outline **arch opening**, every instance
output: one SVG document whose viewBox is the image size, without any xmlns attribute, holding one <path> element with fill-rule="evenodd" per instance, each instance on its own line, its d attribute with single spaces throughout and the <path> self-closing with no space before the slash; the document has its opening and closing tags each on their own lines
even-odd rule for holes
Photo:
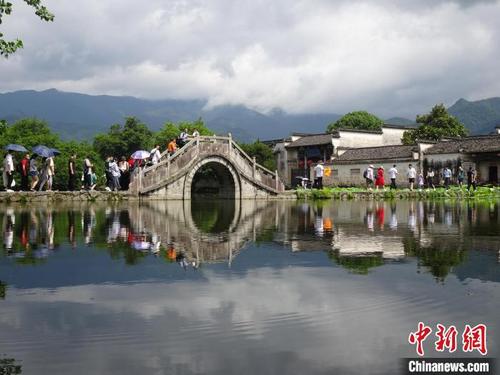
<svg viewBox="0 0 500 375">
<path fill-rule="evenodd" d="M 200 167 L 196 172 L 193 178 L 191 186 L 191 199 L 234 199 L 236 196 L 236 188 L 234 178 L 229 169 L 221 163 L 215 162 L 208 162 Z"/>
</svg>

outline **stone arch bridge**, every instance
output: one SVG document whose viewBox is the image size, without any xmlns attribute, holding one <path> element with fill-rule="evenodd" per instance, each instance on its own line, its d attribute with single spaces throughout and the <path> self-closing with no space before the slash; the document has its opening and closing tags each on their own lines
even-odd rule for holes
<svg viewBox="0 0 500 375">
<path fill-rule="evenodd" d="M 284 191 L 284 186 L 276 171 L 271 171 L 257 163 L 241 149 L 231 137 L 208 136 L 201 136 L 192 139 L 174 154 L 163 153 L 160 162 L 152 166 L 137 170 L 132 176 L 129 190 L 139 195 L 160 199 L 190 199 L 196 195 L 206 195 L 213 198 L 242 199 L 266 198 L 277 195 Z"/>
</svg>

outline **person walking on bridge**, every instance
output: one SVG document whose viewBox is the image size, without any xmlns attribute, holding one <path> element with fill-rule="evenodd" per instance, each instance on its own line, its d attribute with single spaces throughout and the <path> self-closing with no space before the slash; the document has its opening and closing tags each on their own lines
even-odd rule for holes
<svg viewBox="0 0 500 375">
<path fill-rule="evenodd" d="M 160 145 L 156 145 L 151 151 L 150 153 L 151 155 L 151 160 L 153 165 L 158 164 L 161 158 Z"/>
<path fill-rule="evenodd" d="M 168 143 L 167 150 L 170 155 L 173 155 L 176 151 L 177 150 L 177 146 L 175 138 L 174 139 L 170 139 L 172 140 Z"/>
</svg>

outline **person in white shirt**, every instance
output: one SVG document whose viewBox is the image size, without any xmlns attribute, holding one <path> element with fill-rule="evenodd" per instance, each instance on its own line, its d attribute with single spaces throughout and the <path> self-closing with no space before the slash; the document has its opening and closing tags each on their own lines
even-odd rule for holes
<svg viewBox="0 0 500 375">
<path fill-rule="evenodd" d="M 47 191 L 51 191 L 52 189 L 53 182 L 53 178 L 55 174 L 55 169 L 53 157 L 48 157 L 44 160 L 43 165 L 43 171 L 42 169 L 41 179 L 39 187 L 39 191 L 42 191 L 45 185 L 46 183 L 47 185 Z"/>
<path fill-rule="evenodd" d="M 397 168 L 395 163 L 392 168 L 389 169 L 389 176 L 391 181 L 391 185 L 390 187 L 391 189 L 395 189 L 397 188 L 396 184 L 396 180 L 398 172 Z"/>
<path fill-rule="evenodd" d="M 323 188 L 323 184 L 322 181 L 324 173 L 324 167 L 322 162 L 320 162 L 314 167 L 315 179 L 315 184 L 316 188 L 321 189 Z"/>
<path fill-rule="evenodd" d="M 158 163 L 159 162 L 161 158 L 160 145 L 156 145 L 155 148 L 152 149 L 150 153 L 151 153 L 151 158 L 153 165 Z"/>
<path fill-rule="evenodd" d="M 413 190 L 413 186 L 415 182 L 415 179 L 417 174 L 416 169 L 411 165 L 413 164 L 409 164 L 407 175 L 409 183 L 409 186 L 410 190 Z"/>
<path fill-rule="evenodd" d="M 8 150 L 3 162 L 3 183 L 6 190 L 7 191 L 11 192 L 12 190 L 13 177 L 14 169 L 14 164 L 12 154 Z"/>
<path fill-rule="evenodd" d="M 179 137 L 180 143 L 180 147 L 182 147 L 187 143 L 189 135 L 187 129 L 184 129 L 183 133 L 182 131 Z"/>
<path fill-rule="evenodd" d="M 195 138 L 200 136 L 200 134 L 198 130 L 196 129 L 195 129 L 192 134 L 192 137 Z"/>
<path fill-rule="evenodd" d="M 366 182 L 367 188 L 370 189 L 372 188 L 374 179 L 374 167 L 373 165 L 369 165 L 369 167 L 365 170 L 364 175 Z"/>
<path fill-rule="evenodd" d="M 113 158 L 112 158 L 109 164 L 109 170 L 111 174 L 112 178 L 111 191 L 116 191 L 120 190 L 120 181 L 119 181 L 121 174 L 121 172 L 115 159 Z"/>
<path fill-rule="evenodd" d="M 451 181 L 452 173 L 451 169 L 447 166 L 444 170 L 443 173 L 445 188 L 448 189 Z"/>
</svg>

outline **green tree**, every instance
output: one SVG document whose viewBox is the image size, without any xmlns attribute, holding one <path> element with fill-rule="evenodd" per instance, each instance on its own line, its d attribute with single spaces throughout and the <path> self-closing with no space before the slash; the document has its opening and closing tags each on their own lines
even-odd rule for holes
<svg viewBox="0 0 500 375">
<path fill-rule="evenodd" d="M 3 39 L 3 33 L 0 32 L 0 55 L 7 57 L 11 54 L 16 52 L 16 49 L 23 48 L 23 43 L 21 39 L 17 39 L 10 41 Z M 26 4 L 34 8 L 36 14 L 41 20 L 48 21 L 54 21 L 54 15 L 44 6 L 42 4 L 41 0 L 23 0 Z M 2 24 L 4 15 L 5 16 L 11 15 L 12 11 L 12 3 L 4 0 L 0 0 L 0 24 Z"/>
<path fill-rule="evenodd" d="M 149 128 L 137 118 L 133 117 L 127 117 L 123 127 L 119 124 L 112 125 L 107 134 L 99 134 L 95 136 L 93 145 L 98 154 L 104 159 L 108 156 L 120 157 L 124 156 L 128 158 L 132 153 L 138 150 L 145 150 L 149 151 L 153 145 L 153 134 Z"/>
<path fill-rule="evenodd" d="M 379 130 L 385 122 L 376 116 L 365 111 L 354 111 L 356 112 L 351 112 L 345 115 L 335 122 L 328 125 L 327 132 L 332 132 L 337 129 L 343 128 L 350 129 Z"/>
<path fill-rule="evenodd" d="M 429 114 L 419 115 L 416 118 L 416 122 L 421 125 L 417 129 L 405 131 L 402 140 L 403 144 L 408 145 L 415 144 L 418 139 L 427 140 L 439 140 L 445 137 L 461 137 L 466 136 L 468 132 L 464 125 L 454 117 L 449 114 L 443 104 L 439 104 L 434 106 Z"/>
<path fill-rule="evenodd" d="M 253 143 L 245 144 L 244 142 L 238 145 L 250 156 L 256 158 L 257 163 L 262 165 L 273 172 L 276 168 L 276 163 L 273 151 L 269 146 L 257 140 Z"/>
<path fill-rule="evenodd" d="M 166 122 L 161 130 L 156 133 L 154 137 L 154 143 L 160 145 L 164 147 L 170 140 L 178 137 L 183 130 L 187 129 L 188 133 L 191 134 L 196 130 L 203 136 L 207 136 L 215 134 L 214 132 L 208 128 L 206 126 L 200 117 L 198 120 L 190 122 L 182 122 L 176 123 L 170 122 Z"/>
</svg>

